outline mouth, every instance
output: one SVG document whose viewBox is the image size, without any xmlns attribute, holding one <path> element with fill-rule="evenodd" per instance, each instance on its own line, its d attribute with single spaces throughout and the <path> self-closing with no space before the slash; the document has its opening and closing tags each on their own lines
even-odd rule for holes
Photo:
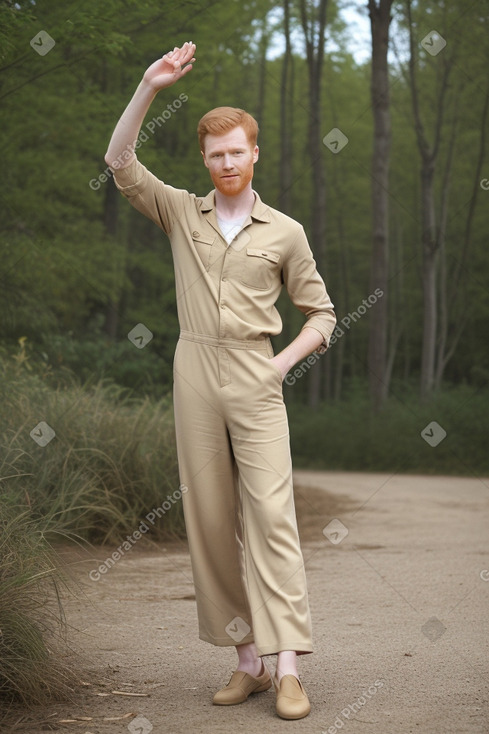
<svg viewBox="0 0 489 734">
<path fill-rule="evenodd" d="M 220 178 L 226 178 L 228 179 L 233 178 L 237 178 L 238 176 L 238 174 L 232 174 L 228 175 L 225 175 Z"/>
</svg>

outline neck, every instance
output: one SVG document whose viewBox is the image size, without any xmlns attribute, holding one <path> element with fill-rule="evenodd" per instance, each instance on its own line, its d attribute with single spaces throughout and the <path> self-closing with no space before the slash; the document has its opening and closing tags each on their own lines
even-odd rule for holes
<svg viewBox="0 0 489 734">
<path fill-rule="evenodd" d="M 250 214 L 254 204 L 255 196 L 250 182 L 246 188 L 241 193 L 234 196 L 227 196 L 216 189 L 215 194 L 216 210 L 217 214 L 221 219 L 228 220 L 238 219 Z"/>
</svg>

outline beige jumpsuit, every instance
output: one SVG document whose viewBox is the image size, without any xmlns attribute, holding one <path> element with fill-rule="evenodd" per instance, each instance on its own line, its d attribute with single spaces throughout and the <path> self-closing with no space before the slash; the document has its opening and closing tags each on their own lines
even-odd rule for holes
<svg viewBox="0 0 489 734">
<path fill-rule="evenodd" d="M 263 204 L 257 194 L 251 215 L 228 247 L 216 220 L 213 190 L 204 198 L 164 184 L 137 161 L 114 173 L 116 184 L 132 205 L 161 227 L 170 237 L 175 270 L 177 308 L 181 331 L 174 358 L 174 406 L 180 481 L 189 488 L 182 496 L 196 595 L 200 639 L 221 647 L 254 641 L 260 656 L 294 649 L 299 655 L 312 652 L 311 623 L 304 568 L 295 514 L 287 416 L 282 393 L 282 376 L 270 359 L 274 355 L 269 336 L 281 333 L 282 321 L 274 305 L 284 284 L 293 303 L 307 316 L 304 326 L 316 328 L 323 336 L 323 352 L 336 323 L 331 302 L 300 223 Z"/>
</svg>

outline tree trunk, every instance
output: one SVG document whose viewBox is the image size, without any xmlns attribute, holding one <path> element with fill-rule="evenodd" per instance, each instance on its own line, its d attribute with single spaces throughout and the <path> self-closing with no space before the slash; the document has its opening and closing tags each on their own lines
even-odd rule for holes
<svg viewBox="0 0 489 734">
<path fill-rule="evenodd" d="M 372 249 L 370 280 L 370 295 L 380 288 L 383 294 L 370 309 L 369 318 L 368 366 L 370 395 L 375 413 L 380 410 L 388 394 L 387 355 L 388 309 L 389 198 L 389 164 L 391 141 L 391 127 L 389 103 L 389 81 L 388 66 L 389 28 L 391 20 L 390 10 L 393 0 L 368 0 L 371 27 L 372 49 L 371 95 L 374 123 L 373 151 L 371 168 L 372 174 Z"/>
<path fill-rule="evenodd" d="M 258 94 L 256 112 L 256 118 L 259 128 L 263 128 L 263 121 L 266 95 L 265 94 L 267 60 L 267 53 L 269 42 L 269 35 L 267 31 L 267 20 L 265 16 L 261 22 L 261 32 L 259 44 L 259 63 Z"/>
<path fill-rule="evenodd" d="M 473 174 L 473 187 L 472 194 L 468 208 L 464 235 L 460 255 L 455 269 L 451 277 L 447 278 L 450 290 L 450 298 L 447 297 L 447 312 L 449 302 L 453 314 L 451 330 L 447 324 L 447 331 L 443 346 L 440 350 L 436 368 L 435 389 L 441 385 L 446 366 L 452 357 L 466 325 L 466 316 L 460 316 L 467 311 L 466 305 L 467 263 L 472 231 L 472 225 L 476 207 L 476 203 L 481 190 L 480 182 L 483 164 L 485 157 L 487 130 L 487 120 L 489 112 L 489 83 L 487 87 L 482 110 L 478 152 L 476 165 Z"/>
<path fill-rule="evenodd" d="M 430 395 L 434 387 L 437 316 L 437 248 L 435 226 L 433 179 L 434 169 L 430 164 L 424 163 L 421 174 L 422 182 L 422 278 L 423 300 L 423 329 L 421 371 L 421 396 L 424 400 Z"/>
<path fill-rule="evenodd" d="M 106 183 L 103 217 L 104 225 L 106 231 L 109 236 L 115 238 L 117 234 L 118 214 L 119 199 L 120 195 L 115 185 L 113 178 L 111 176 Z M 103 330 L 111 340 L 115 341 L 119 323 L 119 312 L 118 305 L 112 299 L 106 304 L 105 315 L 105 320 Z"/>
<path fill-rule="evenodd" d="M 293 103 L 292 72 L 293 60 L 290 35 L 290 13 L 289 0 L 283 0 L 285 49 L 282 66 L 280 100 L 280 150 L 279 173 L 279 210 L 291 216 L 292 206 L 291 197 L 293 173 L 292 164 L 292 148 L 291 144 L 293 119 L 292 115 L 294 107 Z"/>
<path fill-rule="evenodd" d="M 442 124 L 444 119 L 445 101 L 452 62 L 445 57 L 443 59 L 436 109 L 436 116 L 432 145 L 428 141 L 420 110 L 418 85 L 416 75 L 416 58 L 412 14 L 412 0 L 406 0 L 407 17 L 408 21 L 410 54 L 409 63 L 409 80 L 416 138 L 421 161 L 421 226 L 423 311 L 423 330 L 420 389 L 421 399 L 427 399 L 433 391 L 435 384 L 437 324 L 438 309 L 437 294 L 437 280 L 438 254 L 440 243 L 435 210 L 434 185 L 435 168 L 441 141 Z"/>
<path fill-rule="evenodd" d="M 290 34 L 290 0 L 283 0 L 285 52 L 283 58 L 281 73 L 280 104 L 280 149 L 278 193 L 278 209 L 287 215 L 293 216 L 292 212 L 293 204 L 292 200 L 293 180 L 293 151 L 292 138 L 294 102 L 293 58 Z M 294 308 L 290 299 L 286 299 L 283 307 L 284 321 L 283 337 L 287 345 L 293 338 L 293 316 Z"/>
<path fill-rule="evenodd" d="M 320 273 L 324 262 L 326 223 L 326 189 L 323 156 L 324 150 L 321 131 L 321 86 L 324 57 L 324 50 L 327 0 L 318 0 L 317 5 L 310 1 L 308 8 L 306 0 L 300 0 L 301 23 L 304 33 L 309 84 L 308 95 L 309 102 L 308 149 L 311 164 L 313 188 L 311 227 L 311 245 Z M 315 409 L 320 403 L 322 371 L 328 368 L 321 360 L 317 370 L 313 370 L 309 382 L 308 405 Z M 328 387 L 331 382 L 328 376 L 325 382 Z"/>
</svg>

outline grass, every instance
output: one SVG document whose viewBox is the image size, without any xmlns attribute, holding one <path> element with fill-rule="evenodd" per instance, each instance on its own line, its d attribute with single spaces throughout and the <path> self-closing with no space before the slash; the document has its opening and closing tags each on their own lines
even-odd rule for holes
<svg viewBox="0 0 489 734">
<path fill-rule="evenodd" d="M 168 398 L 157 401 L 132 398 L 129 391 L 111 384 L 100 382 L 89 387 L 76 384 L 53 388 L 35 375 L 3 380 L 4 394 L 0 396 L 4 407 L 1 431 L 4 457 L 0 463 L 0 476 L 11 494 L 23 499 L 34 517 L 50 517 L 60 532 L 64 530 L 92 542 L 115 542 L 128 532 L 132 532 L 146 514 L 159 505 L 178 488 L 179 484 L 171 404 Z M 158 537 L 179 536 L 185 534 L 181 503 L 176 503 L 152 529 Z M 53 429 L 55 436 L 46 446 L 39 446 L 29 434 L 42 421 Z"/>
<path fill-rule="evenodd" d="M 67 646 L 61 592 L 69 588 L 56 551 L 56 541 L 67 540 L 116 543 L 136 529 L 143 518 L 179 488 L 171 403 L 168 398 L 155 401 L 133 398 L 128 390 L 103 382 L 82 386 L 66 373 L 56 386 L 49 374 L 41 376 L 21 365 L 0 360 L 0 399 L 2 406 L 0 425 L 0 703 L 40 704 L 69 692 L 73 677 L 72 672 L 61 664 Z M 181 501 L 150 527 L 154 538 L 183 536 L 184 528 Z M 31 432 L 42 420 L 55 431 L 55 436 L 43 447 L 32 438 Z"/>
<path fill-rule="evenodd" d="M 70 669 L 63 665 L 60 653 L 66 644 L 64 615 L 60 598 L 61 590 L 68 584 L 59 566 L 56 556 L 46 538 L 50 531 L 47 523 L 33 520 L 29 511 L 21 510 L 12 497 L 6 497 L 3 493 L 1 510 L 0 555 L 0 700 L 7 710 L 9 705 L 21 703 L 26 705 L 39 704 L 68 693 L 71 689 L 74 677 Z"/>
<path fill-rule="evenodd" d="M 102 380 L 81 385 L 71 373 L 60 371 L 56 375 L 32 369 L 23 346 L 17 359 L 0 359 L 0 444 L 0 700 L 40 703 L 70 690 L 72 673 L 60 665 L 66 640 L 61 594 L 67 583 L 56 554 L 56 539 L 117 544 L 135 531 L 148 514 L 176 492 L 179 486 L 171 397 L 136 397 L 127 389 Z M 313 412 L 287 398 L 294 466 L 316 469 L 489 475 L 489 456 L 487 449 L 489 390 L 463 386 L 445 390 L 427 403 L 419 404 L 414 390 L 402 384 L 396 387 L 381 414 L 372 416 L 367 394 L 357 387 L 346 401 L 326 405 Z M 185 535 L 182 505 L 178 500 L 149 530 L 153 540 Z M 432 420 L 440 424 L 448 435 L 434 448 L 421 437 L 421 432 Z M 30 434 L 43 421 L 56 433 L 46 445 L 39 445 Z"/>
<path fill-rule="evenodd" d="M 377 415 L 372 414 L 368 397 L 365 392 L 358 389 L 353 390 L 348 400 L 326 405 L 315 412 L 289 401 L 288 406 L 292 450 L 295 467 L 322 470 L 365 471 L 482 476 L 489 476 L 489 453 L 487 449 L 487 436 L 489 432 L 489 389 L 471 387 L 467 385 L 446 388 L 424 404 L 420 402 L 415 388 L 405 384 L 394 386 L 393 395 L 388 399 L 383 410 Z M 431 422 L 436 422 L 447 434 L 436 446 L 432 446 L 423 438 L 422 432 Z"/>
</svg>

